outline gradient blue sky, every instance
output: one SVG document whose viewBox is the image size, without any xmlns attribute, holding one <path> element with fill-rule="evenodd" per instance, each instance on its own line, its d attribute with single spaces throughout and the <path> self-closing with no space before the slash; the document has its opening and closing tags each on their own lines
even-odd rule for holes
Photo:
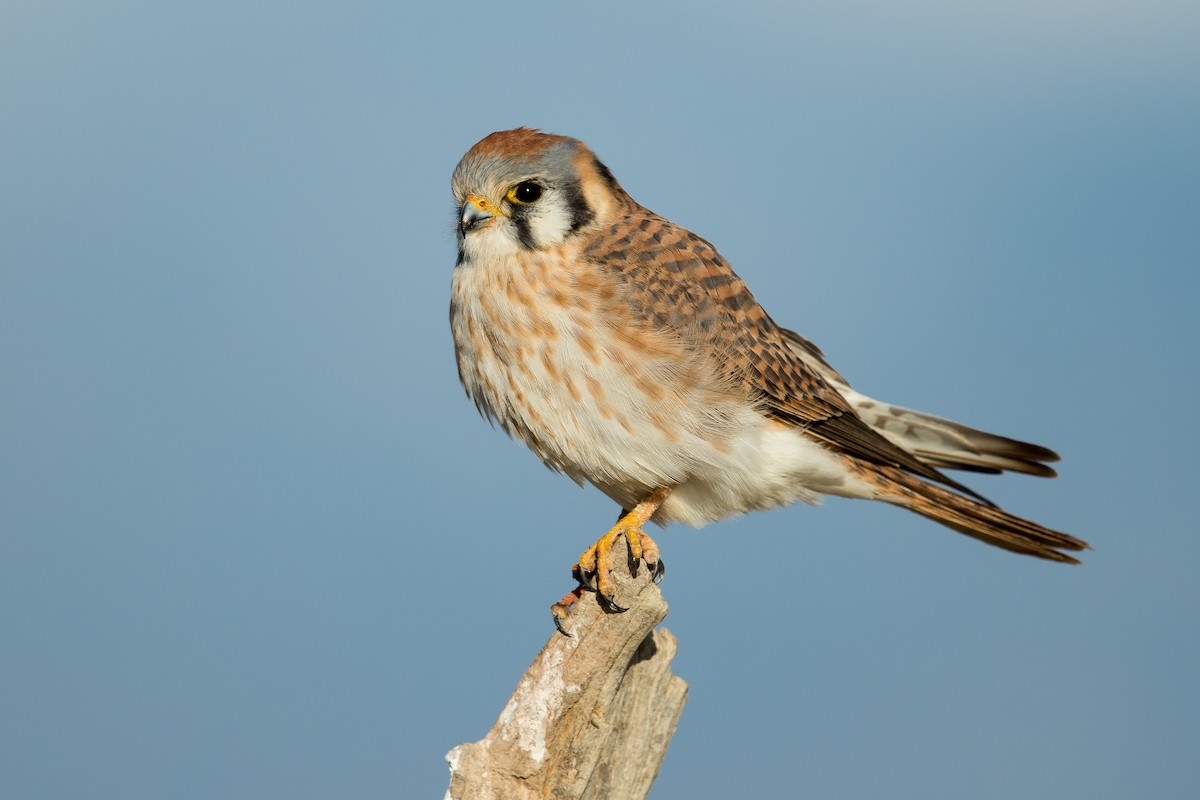
<svg viewBox="0 0 1200 800">
<path fill-rule="evenodd" d="M 448 779 L 443 753 L 485 733 L 551 627 L 547 607 L 569 587 L 568 564 L 614 517 L 612 503 L 557 476 L 477 417 L 457 384 L 445 311 L 454 250 L 449 174 L 462 152 L 487 132 L 526 123 L 587 140 L 639 201 L 715 242 L 778 321 L 807 334 L 866 393 L 1055 447 L 1065 456 L 1057 481 L 980 476 L 968 482 L 1010 509 L 1089 539 L 1097 548 L 1075 569 L 996 552 L 894 508 L 838 501 L 659 534 L 669 572 L 664 588 L 691 698 L 652 797 L 1189 798 L 1200 796 L 1195 422 L 1200 228 L 1200 9 L 1195 2 L 834 3 L 525 4 L 6 2 L 0 7 L 0 793 L 10 798 L 440 798 Z"/>
</svg>

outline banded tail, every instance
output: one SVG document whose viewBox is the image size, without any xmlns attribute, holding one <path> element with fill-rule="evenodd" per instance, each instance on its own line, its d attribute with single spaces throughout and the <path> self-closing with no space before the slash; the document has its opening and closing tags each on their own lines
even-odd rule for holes
<svg viewBox="0 0 1200 800">
<path fill-rule="evenodd" d="M 1048 560 L 1076 564 L 1080 561 L 1065 551 L 1075 552 L 1090 549 L 1086 542 L 1068 534 L 1053 530 L 995 507 L 962 495 L 895 468 L 871 466 L 865 469 L 858 461 L 856 474 L 867 481 L 877 490 L 877 499 L 898 505 L 973 538 L 1003 549 Z"/>
</svg>

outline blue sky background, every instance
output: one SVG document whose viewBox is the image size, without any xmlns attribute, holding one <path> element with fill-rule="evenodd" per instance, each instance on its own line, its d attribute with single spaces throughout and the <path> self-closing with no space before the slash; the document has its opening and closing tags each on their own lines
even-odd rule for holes
<svg viewBox="0 0 1200 800">
<path fill-rule="evenodd" d="M 547 606 L 570 587 L 567 566 L 613 519 L 612 503 L 555 475 L 476 416 L 457 383 L 446 314 L 454 247 L 449 175 L 461 152 L 488 132 L 525 123 L 587 140 L 640 202 L 715 242 L 778 321 L 809 335 L 863 392 L 1057 448 L 1064 456 L 1059 480 L 979 476 L 968 483 L 1012 510 L 1089 539 L 1097 549 L 1073 569 L 994 551 L 892 507 L 837 501 L 660 533 L 680 673 L 692 695 L 652 797 L 1189 798 L 1199 795 L 1196 420 L 1200 225 L 1200 6 L 1193 2 L 801 3 L 525 4 L 22 2 L 0 4 L 0 793 L 12 798 L 440 798 L 448 781 L 444 752 L 484 735 L 551 627 Z"/>
</svg>

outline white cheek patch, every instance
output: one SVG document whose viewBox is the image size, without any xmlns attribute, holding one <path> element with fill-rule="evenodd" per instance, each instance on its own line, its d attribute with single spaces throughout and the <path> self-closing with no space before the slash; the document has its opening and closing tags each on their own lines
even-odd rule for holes
<svg viewBox="0 0 1200 800">
<path fill-rule="evenodd" d="M 526 219 L 528 223 L 531 237 L 539 248 L 560 244 L 565 238 L 571 227 L 574 212 L 568 205 L 562 192 L 548 190 L 540 201 L 527 209 Z"/>
</svg>

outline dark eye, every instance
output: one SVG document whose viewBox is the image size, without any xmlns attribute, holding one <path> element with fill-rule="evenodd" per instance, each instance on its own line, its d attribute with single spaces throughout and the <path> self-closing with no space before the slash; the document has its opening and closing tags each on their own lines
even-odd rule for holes
<svg viewBox="0 0 1200 800">
<path fill-rule="evenodd" d="M 523 181 L 510 189 L 507 194 L 508 199 L 516 203 L 524 205 L 536 202 L 542 195 L 544 190 L 540 184 L 530 181 Z"/>
</svg>

